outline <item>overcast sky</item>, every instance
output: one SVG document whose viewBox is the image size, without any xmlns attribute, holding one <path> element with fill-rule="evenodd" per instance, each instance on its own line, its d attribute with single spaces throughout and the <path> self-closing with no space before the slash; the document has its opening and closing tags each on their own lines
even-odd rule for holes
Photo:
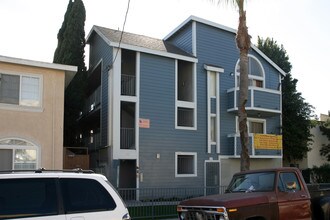
<svg viewBox="0 0 330 220">
<path fill-rule="evenodd" d="M 294 78 L 298 79 L 298 91 L 301 92 L 306 101 L 315 107 L 317 116 L 321 113 L 327 114 L 330 109 L 329 89 L 330 81 L 330 73 L 324 66 L 329 60 L 330 43 L 328 42 L 330 38 L 330 0 L 247 0 L 246 5 L 249 33 L 252 37 L 252 42 L 256 44 L 258 36 L 265 38 L 270 37 L 282 44 L 286 50 L 293 68 L 291 72 Z M 0 0 L 0 25 L 1 29 L 0 40 L 0 55 L 41 61 L 52 62 L 57 43 L 57 34 L 62 24 L 69 0 Z M 237 9 L 230 5 L 224 4 L 225 0 L 219 5 L 209 0 L 131 0 L 125 30 L 134 33 L 162 39 L 191 15 L 197 16 L 232 28 L 237 29 L 238 15 Z M 85 31 L 87 36 L 93 25 L 97 25 L 122 30 L 125 14 L 129 0 L 83 0 L 86 10 L 86 16 Z"/>
</svg>

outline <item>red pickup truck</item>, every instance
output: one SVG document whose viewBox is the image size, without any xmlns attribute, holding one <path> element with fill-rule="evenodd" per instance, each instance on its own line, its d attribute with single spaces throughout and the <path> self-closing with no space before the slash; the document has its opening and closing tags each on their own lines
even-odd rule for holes
<svg viewBox="0 0 330 220">
<path fill-rule="evenodd" d="M 313 191 L 309 191 L 305 182 L 299 169 L 290 167 L 286 168 L 279 168 L 247 171 L 234 174 L 225 194 L 221 194 L 195 198 L 182 201 L 177 207 L 178 214 L 180 220 L 274 220 L 291 220 L 316 219 L 314 220 L 330 219 L 330 190 L 321 190 L 316 186 Z"/>
</svg>

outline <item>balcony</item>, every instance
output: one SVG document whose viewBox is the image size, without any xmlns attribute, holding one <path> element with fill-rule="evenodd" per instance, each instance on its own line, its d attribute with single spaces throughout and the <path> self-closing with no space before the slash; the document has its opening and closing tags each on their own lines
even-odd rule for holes
<svg viewBox="0 0 330 220">
<path fill-rule="evenodd" d="M 135 75 L 131 75 L 123 74 L 121 76 L 121 95 L 131 96 L 135 96 L 136 92 L 136 79 Z"/>
<path fill-rule="evenodd" d="M 262 113 L 264 117 L 276 115 L 281 114 L 281 92 L 277 90 L 274 90 L 257 87 L 249 86 L 248 91 L 248 101 L 246 104 L 246 110 L 249 116 L 256 116 Z M 236 113 L 238 111 L 239 97 L 239 89 L 238 87 L 232 88 L 227 91 L 228 104 L 227 109 L 228 112 Z"/>
<path fill-rule="evenodd" d="M 282 136 L 280 135 L 264 134 L 251 134 L 250 132 L 249 137 L 249 144 L 248 148 L 250 157 L 253 158 L 281 158 L 282 156 Z M 233 146 L 229 152 L 228 153 L 234 157 L 240 157 L 241 152 L 241 148 L 240 135 L 238 134 L 230 134 L 232 135 L 228 135 L 229 142 L 229 146 Z"/>
<path fill-rule="evenodd" d="M 81 113 L 81 117 L 90 113 L 91 112 L 92 112 L 99 108 L 99 106 L 101 102 L 101 86 L 100 86 L 86 99 L 85 104 L 83 110 Z"/>
<path fill-rule="evenodd" d="M 120 137 L 120 149 L 131 149 L 129 150 L 135 149 L 135 129 L 133 128 L 121 128 Z"/>
</svg>

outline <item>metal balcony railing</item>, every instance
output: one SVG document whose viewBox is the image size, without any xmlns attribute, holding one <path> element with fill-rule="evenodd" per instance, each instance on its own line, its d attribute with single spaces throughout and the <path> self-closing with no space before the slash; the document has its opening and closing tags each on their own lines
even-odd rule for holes
<svg viewBox="0 0 330 220">
<path fill-rule="evenodd" d="M 134 96 L 136 95 L 136 79 L 135 75 L 131 75 L 123 74 L 121 76 L 121 95 Z"/>
<path fill-rule="evenodd" d="M 135 149 L 135 129 L 133 128 L 121 128 L 120 137 L 120 148 L 123 149 Z"/>
</svg>

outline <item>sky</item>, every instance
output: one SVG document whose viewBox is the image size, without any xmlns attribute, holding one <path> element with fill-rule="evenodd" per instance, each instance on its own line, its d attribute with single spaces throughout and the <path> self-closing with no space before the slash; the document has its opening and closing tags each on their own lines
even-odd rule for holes
<svg viewBox="0 0 330 220">
<path fill-rule="evenodd" d="M 293 67 L 291 71 L 292 77 L 298 80 L 297 89 L 302 95 L 306 102 L 314 106 L 316 115 L 327 114 L 330 109 L 329 89 L 330 81 L 330 73 L 323 65 L 329 62 L 330 40 L 330 0 L 247 0 L 245 4 L 247 13 L 247 22 L 249 33 L 252 37 L 252 43 L 256 44 L 258 36 L 265 38 L 270 37 L 285 48 Z M 0 55 L 39 61 L 52 62 L 54 53 L 57 46 L 57 34 L 62 24 L 69 0 L 0 0 Z M 238 25 L 238 12 L 236 8 L 225 0 L 196 0 L 130 0 L 129 8 L 126 23 L 124 30 L 133 33 L 162 39 L 191 15 L 192 15 L 236 29 Z M 128 0 L 83 0 L 86 11 L 85 34 L 88 35 L 93 25 L 103 26 L 109 28 L 122 30 L 128 4 Z M 88 65 L 88 47 L 86 47 L 86 62 Z"/>
</svg>

